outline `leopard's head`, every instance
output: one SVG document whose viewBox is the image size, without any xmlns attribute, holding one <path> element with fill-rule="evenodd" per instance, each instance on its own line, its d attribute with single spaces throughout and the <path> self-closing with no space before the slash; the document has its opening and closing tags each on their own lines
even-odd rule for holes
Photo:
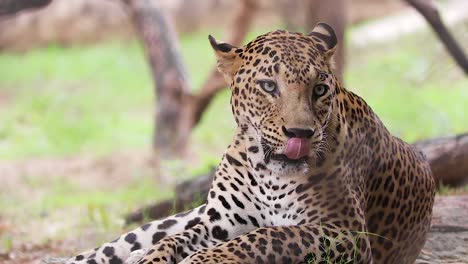
<svg viewBox="0 0 468 264">
<path fill-rule="evenodd" d="M 269 169 L 278 173 L 305 170 L 310 159 L 317 159 L 326 146 L 326 128 L 332 118 L 333 102 L 337 93 L 338 82 L 332 70 L 332 57 L 336 48 L 337 40 L 334 30 L 326 23 L 318 23 L 309 35 L 278 30 L 260 36 L 243 47 L 237 48 L 230 44 L 217 41 L 210 35 L 209 39 L 217 58 L 218 68 L 231 88 L 232 95 L 231 99 L 232 111 L 238 126 L 243 130 L 246 137 L 250 139 L 250 152 L 258 152 L 255 162 L 265 164 Z"/>
</svg>

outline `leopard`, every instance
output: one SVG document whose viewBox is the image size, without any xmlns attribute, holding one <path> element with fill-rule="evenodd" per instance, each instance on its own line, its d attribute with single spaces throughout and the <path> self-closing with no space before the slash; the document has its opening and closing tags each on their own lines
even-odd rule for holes
<svg viewBox="0 0 468 264">
<path fill-rule="evenodd" d="M 423 153 L 391 134 L 370 106 L 360 97 L 345 87 L 334 73 L 333 56 L 338 44 L 334 28 L 322 22 L 317 24 L 309 34 L 277 30 L 259 36 L 244 46 L 239 47 L 217 40 L 210 35 L 209 40 L 217 61 L 217 67 L 229 86 L 231 93 L 230 103 L 236 127 L 232 142 L 223 155 L 217 168 L 205 202 L 194 209 L 150 222 L 122 235 L 115 240 L 68 259 L 67 264 L 85 264 L 226 263 L 384 263 L 389 264 L 414 263 L 424 244 L 430 225 L 436 187 L 430 167 Z"/>
</svg>

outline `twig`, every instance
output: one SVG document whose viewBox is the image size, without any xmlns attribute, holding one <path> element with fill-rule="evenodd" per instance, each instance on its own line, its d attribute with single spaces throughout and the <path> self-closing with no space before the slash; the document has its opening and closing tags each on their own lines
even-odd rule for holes
<svg viewBox="0 0 468 264">
<path fill-rule="evenodd" d="M 209 76 L 204 83 L 199 93 L 193 97 L 194 103 L 192 126 L 195 126 L 199 121 L 203 113 L 209 105 L 212 100 L 217 93 L 227 86 L 222 76 L 215 67 L 211 71 Z M 254 14 L 258 7 L 257 1 L 253 0 L 242 0 L 235 11 L 231 25 L 232 30 L 228 43 L 237 46 L 241 45 L 251 26 Z"/>
<path fill-rule="evenodd" d="M 446 48 L 449 53 L 464 72 L 464 73 L 468 75 L 468 59 L 461 47 L 454 38 L 447 28 L 443 22 L 437 9 L 431 0 L 406 0 L 406 2 L 417 10 L 427 21 L 435 32 Z"/>
</svg>

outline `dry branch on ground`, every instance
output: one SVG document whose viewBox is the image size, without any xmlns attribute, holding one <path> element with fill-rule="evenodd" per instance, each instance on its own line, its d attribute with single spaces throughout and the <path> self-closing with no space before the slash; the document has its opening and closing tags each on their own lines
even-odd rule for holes
<svg viewBox="0 0 468 264">
<path fill-rule="evenodd" d="M 21 11 L 28 9 L 41 8 L 48 5 L 52 0 L 0 0 L 0 16 L 11 15 L 13 15 Z"/>
<path fill-rule="evenodd" d="M 419 141 L 413 145 L 422 150 L 428 159 L 436 181 L 440 184 L 455 186 L 460 186 L 468 183 L 468 133 L 464 133 L 464 134 L 421 141 Z"/>
</svg>

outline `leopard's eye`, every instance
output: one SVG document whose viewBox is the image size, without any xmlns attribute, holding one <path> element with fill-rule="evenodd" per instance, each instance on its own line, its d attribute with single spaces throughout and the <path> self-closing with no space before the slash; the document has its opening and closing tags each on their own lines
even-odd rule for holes
<svg viewBox="0 0 468 264">
<path fill-rule="evenodd" d="M 329 88 L 327 85 L 323 84 L 319 84 L 315 86 L 314 87 L 313 92 L 316 97 L 320 97 L 324 95 L 327 92 Z"/>
<path fill-rule="evenodd" d="M 269 93 L 272 93 L 276 91 L 277 89 L 277 85 L 274 81 L 268 80 L 259 80 L 258 82 L 262 89 Z"/>
</svg>

